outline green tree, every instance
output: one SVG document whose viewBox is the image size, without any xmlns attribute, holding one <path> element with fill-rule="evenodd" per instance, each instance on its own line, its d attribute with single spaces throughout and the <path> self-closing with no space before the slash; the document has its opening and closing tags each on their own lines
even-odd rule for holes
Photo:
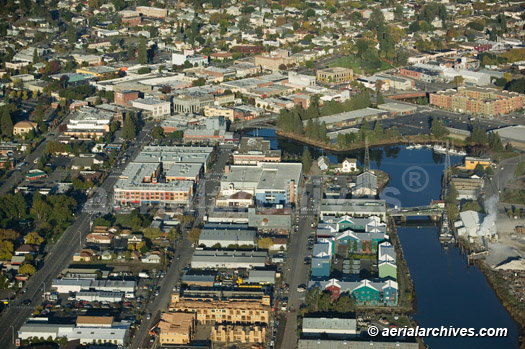
<svg viewBox="0 0 525 349">
<path fill-rule="evenodd" d="M 338 300 L 336 302 L 334 307 L 337 311 L 341 313 L 345 313 L 354 312 L 355 310 L 355 302 L 352 296 L 348 295 L 349 294 L 345 294 L 340 296 Z"/>
<path fill-rule="evenodd" d="M 474 126 L 474 127 L 471 134 L 470 140 L 471 142 L 483 145 L 488 144 L 488 136 L 485 130 L 482 128 L 478 126 Z"/>
<path fill-rule="evenodd" d="M 381 92 L 378 92 L 377 95 L 376 100 L 376 104 L 379 105 L 386 103 L 384 102 L 384 98 Z"/>
<path fill-rule="evenodd" d="M 30 264 L 23 264 L 19 269 L 19 273 L 23 275 L 33 275 L 36 271 L 35 267 Z"/>
<path fill-rule="evenodd" d="M 67 28 L 66 35 L 68 42 L 71 45 L 75 43 L 77 39 L 77 37 L 75 29 L 72 25 L 69 25 Z"/>
<path fill-rule="evenodd" d="M 5 261 L 10 261 L 12 257 L 13 249 L 13 243 L 10 241 L 5 240 L 1 240 L 0 243 L 0 260 Z"/>
<path fill-rule="evenodd" d="M 13 124 L 10 111 L 7 107 L 4 107 L 3 110 L 0 121 L 1 133 L 5 136 L 9 136 L 9 137 L 13 135 Z"/>
<path fill-rule="evenodd" d="M 482 211 L 482 207 L 480 206 L 478 202 L 474 201 L 470 201 L 463 203 L 461 206 L 461 212 L 472 210 L 473 211 L 480 212 Z"/>
<path fill-rule="evenodd" d="M 199 240 L 201 231 L 199 228 L 192 228 L 188 233 L 188 238 L 192 243 L 197 244 Z"/>
<path fill-rule="evenodd" d="M 498 133 L 494 132 L 491 132 L 489 136 L 489 146 L 493 152 L 500 152 L 504 150 L 505 149 Z"/>
<path fill-rule="evenodd" d="M 124 139 L 129 140 L 131 140 L 135 138 L 137 133 L 137 123 L 134 116 L 130 114 L 125 117 L 122 131 Z"/>
<path fill-rule="evenodd" d="M 44 241 L 44 239 L 36 232 L 30 232 L 24 237 L 24 241 L 26 244 L 39 245 L 43 243 Z"/>
<path fill-rule="evenodd" d="M 139 63 L 143 65 L 148 63 L 148 59 L 146 43 L 145 38 L 142 36 L 141 36 L 139 41 L 138 52 L 137 54 Z"/>
<path fill-rule="evenodd" d="M 439 138 L 446 136 L 449 132 L 444 126 L 441 120 L 437 118 L 433 118 L 431 125 L 431 132 L 434 137 Z"/>
<path fill-rule="evenodd" d="M 155 126 L 152 131 L 151 135 L 153 139 L 159 140 L 163 138 L 164 136 L 163 128 L 160 126 Z"/>
<path fill-rule="evenodd" d="M 309 173 L 310 170 L 312 165 L 312 157 L 308 148 L 306 148 L 302 156 L 303 172 L 305 173 Z"/>
</svg>

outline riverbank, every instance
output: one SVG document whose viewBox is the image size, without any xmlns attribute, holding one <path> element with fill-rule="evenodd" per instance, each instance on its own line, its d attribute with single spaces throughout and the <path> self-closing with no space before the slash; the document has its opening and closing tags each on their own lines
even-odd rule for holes
<svg viewBox="0 0 525 349">
<path fill-rule="evenodd" d="M 344 153 L 365 148 L 365 142 L 363 141 L 353 143 L 346 147 L 342 148 L 336 145 L 330 143 L 326 143 L 289 132 L 284 132 L 279 130 L 275 130 L 276 135 L 299 142 L 303 144 L 316 147 L 336 153 Z M 388 139 L 372 142 L 374 143 L 369 143 L 369 147 L 401 145 L 420 144 L 442 144 L 447 141 L 444 139 L 437 139 L 426 133 L 425 135 L 409 136 L 393 139 Z M 460 148 L 464 146 L 459 144 L 455 147 Z"/>
</svg>

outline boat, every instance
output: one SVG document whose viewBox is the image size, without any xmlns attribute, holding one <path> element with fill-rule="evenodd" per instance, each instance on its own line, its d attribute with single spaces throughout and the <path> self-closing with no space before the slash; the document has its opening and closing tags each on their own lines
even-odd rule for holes
<svg viewBox="0 0 525 349">
<path fill-rule="evenodd" d="M 414 144 L 414 149 L 422 149 L 423 147 L 424 146 L 420 144 L 416 144 L 415 146 Z"/>
<path fill-rule="evenodd" d="M 434 145 L 432 149 L 436 152 L 439 153 L 446 153 L 447 149 L 444 147 L 440 145 Z"/>
<path fill-rule="evenodd" d="M 415 149 L 415 146 L 413 145 L 408 145 L 410 146 L 406 146 L 407 151 L 408 150 L 412 150 Z"/>
</svg>

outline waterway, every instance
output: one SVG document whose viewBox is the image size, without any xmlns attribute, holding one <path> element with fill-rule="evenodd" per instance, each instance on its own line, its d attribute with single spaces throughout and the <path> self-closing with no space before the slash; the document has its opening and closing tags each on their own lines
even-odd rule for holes
<svg viewBox="0 0 525 349">
<path fill-rule="evenodd" d="M 454 245 L 445 250 L 439 242 L 437 228 L 433 226 L 409 227 L 398 227 L 398 233 L 409 269 L 414 282 L 417 299 L 417 311 L 413 316 L 421 327 L 436 327 L 447 326 L 474 328 L 508 328 L 507 337 L 492 338 L 482 337 L 427 337 L 423 340 L 431 349 L 450 348 L 474 349 L 493 348 L 517 348 L 518 328 L 495 294 L 478 268 L 467 265 L 466 257 Z M 408 150 L 403 146 L 370 148 L 371 168 L 377 168 L 388 173 L 391 179 L 381 196 L 388 204 L 408 207 L 426 205 L 433 199 L 438 199 L 441 191 L 441 178 L 444 167 L 444 155 L 437 154 L 428 149 Z M 276 136 L 274 130 L 261 129 L 248 132 L 249 135 L 256 135 L 270 140 L 272 149 L 281 149 L 285 156 L 300 156 L 305 149 L 305 145 Z M 364 151 L 357 151 L 344 154 L 333 154 L 314 147 L 308 147 L 315 160 L 321 155 L 325 155 L 333 162 L 341 162 L 347 157 L 358 158 L 358 166 L 363 164 Z M 451 164 L 461 161 L 461 157 L 451 157 Z"/>
</svg>

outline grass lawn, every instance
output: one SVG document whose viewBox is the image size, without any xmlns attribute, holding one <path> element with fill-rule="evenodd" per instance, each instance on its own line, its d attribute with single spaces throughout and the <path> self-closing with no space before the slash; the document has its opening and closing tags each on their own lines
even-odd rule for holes
<svg viewBox="0 0 525 349">
<path fill-rule="evenodd" d="M 340 67 L 349 68 L 353 69 L 354 73 L 362 73 L 363 69 L 365 73 L 369 74 L 393 68 L 393 66 L 386 62 L 382 61 L 382 64 L 380 68 L 375 70 L 369 70 L 362 67 L 363 65 L 360 59 L 353 55 L 342 57 L 328 64 L 329 67 Z"/>
<path fill-rule="evenodd" d="M 131 228 L 133 225 L 131 219 L 132 218 L 131 214 L 117 214 L 113 217 L 115 217 L 115 225 L 118 225 L 124 227 Z"/>
</svg>

